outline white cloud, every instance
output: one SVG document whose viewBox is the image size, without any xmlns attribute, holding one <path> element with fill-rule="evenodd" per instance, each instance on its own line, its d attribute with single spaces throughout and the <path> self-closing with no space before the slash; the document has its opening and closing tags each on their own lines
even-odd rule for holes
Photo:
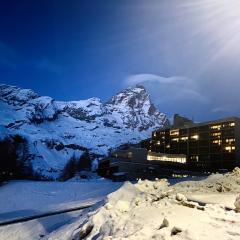
<svg viewBox="0 0 240 240">
<path fill-rule="evenodd" d="M 178 84 L 182 82 L 180 81 L 186 81 L 189 79 L 182 77 L 167 77 L 169 78 L 158 76 L 160 75 L 150 74 L 135 74 L 137 75 L 132 75 L 128 76 L 125 80 L 125 84 L 128 85 L 135 85 L 140 83 L 151 82 L 155 82 L 163 84 Z"/>
<path fill-rule="evenodd" d="M 126 78 L 124 82 L 124 86 L 132 86 L 138 84 L 144 85 L 149 92 L 154 101 L 157 101 L 157 103 L 161 103 L 166 102 L 180 100 L 189 100 L 201 102 L 207 102 L 207 98 L 203 94 L 199 92 L 198 87 L 195 82 L 191 79 L 184 77 L 179 76 L 169 77 L 163 77 L 158 75 L 152 74 L 138 74 L 134 75 L 131 75 Z"/>
<path fill-rule="evenodd" d="M 212 109 L 211 111 L 214 113 L 224 113 L 228 112 L 230 113 L 236 111 L 237 111 L 237 110 L 236 106 L 228 105 L 224 105 L 222 106 L 218 106 Z"/>
<path fill-rule="evenodd" d="M 198 116 L 200 108 L 202 111 L 204 107 L 206 110 L 209 104 L 209 99 L 208 99 L 197 83 L 197 82 L 192 79 L 180 76 L 168 77 L 163 77 L 158 75 L 152 74 L 137 74 L 135 75 L 131 75 L 126 78 L 124 82 L 124 86 L 133 86 L 137 84 L 140 84 L 144 86 L 150 95 L 151 98 L 155 105 L 163 112 L 167 113 L 169 117 L 175 113 L 179 113 L 187 116 L 192 117 Z"/>
</svg>

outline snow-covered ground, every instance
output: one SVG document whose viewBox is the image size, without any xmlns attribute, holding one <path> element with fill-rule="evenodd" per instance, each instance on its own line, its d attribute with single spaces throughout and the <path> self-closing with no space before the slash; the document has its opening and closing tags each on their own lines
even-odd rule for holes
<svg viewBox="0 0 240 240">
<path fill-rule="evenodd" d="M 119 183 L 115 183 L 105 180 L 97 180 L 95 181 L 75 182 L 71 181 L 65 182 L 52 182 L 18 181 L 13 181 L 0 187 L 0 222 L 25 216 L 30 216 L 42 213 L 47 211 L 64 209 L 99 202 L 108 194 L 118 189 L 123 184 Z M 73 221 L 75 219 L 80 215 L 82 211 L 79 211 L 38 219 L 29 222 L 0 227 L 0 240 L 12 240 L 16 239 L 21 240 L 30 240 L 41 239 L 41 236 L 48 234 L 61 226 Z"/>
<path fill-rule="evenodd" d="M 73 240 L 74 239 L 116 240 L 125 239 L 144 240 L 149 239 L 172 240 L 227 240 L 240 240 L 240 213 L 233 210 L 226 210 L 222 203 L 233 206 L 234 200 L 240 191 L 240 169 L 237 169 L 231 173 L 223 175 L 219 174 L 213 175 L 201 181 L 187 181 L 170 186 L 167 180 L 147 181 L 140 181 L 136 184 L 132 184 L 127 182 L 118 190 L 107 197 L 103 203 L 98 205 L 94 210 L 86 210 L 87 214 L 80 216 L 76 221 L 53 232 L 43 239 Z M 196 202 L 189 201 L 184 194 L 190 197 L 200 194 L 205 198 L 211 195 L 212 201 L 217 203 L 207 204 L 203 207 Z"/>
<path fill-rule="evenodd" d="M 103 199 L 108 194 L 114 191 L 121 186 L 121 183 L 115 183 L 105 180 L 99 180 L 94 182 L 70 182 L 72 181 L 64 182 L 49 182 L 27 181 L 13 181 L 0 187 L 0 221 L 7 220 L 18 217 L 31 215 L 52 210 L 57 210 L 74 207 L 99 201 Z"/>
<path fill-rule="evenodd" d="M 33 239 L 54 240 L 77 240 L 81 239 L 92 240 L 116 240 L 146 240 L 150 239 L 171 240 L 240 240 L 240 212 L 234 210 L 234 204 L 236 197 L 240 191 L 240 169 L 236 168 L 233 172 L 225 174 L 214 174 L 202 180 L 196 181 L 185 181 L 172 185 L 165 179 L 152 181 L 144 180 L 134 184 L 126 181 L 120 188 L 121 184 L 104 181 L 96 183 L 89 182 L 79 183 L 75 182 L 57 183 L 37 183 L 29 182 L 22 192 L 26 194 L 18 199 L 7 202 L 16 192 L 16 186 L 22 182 L 14 182 L 0 189 L 0 195 L 5 194 L 5 200 L 0 203 L 5 205 L 5 213 L 11 209 L 24 209 L 30 205 L 29 209 L 36 209 L 38 205 L 44 209 L 62 208 L 68 206 L 73 206 L 77 203 L 97 202 L 93 207 L 80 211 L 27 222 L 4 227 L 0 227 L 0 239 L 27 240 Z M 209 202 L 204 207 L 191 199 Z M 108 192 L 111 193 L 100 202 Z M 232 210 L 226 209 L 225 206 L 232 207 Z M 7 192 L 13 192 L 7 196 Z"/>
</svg>

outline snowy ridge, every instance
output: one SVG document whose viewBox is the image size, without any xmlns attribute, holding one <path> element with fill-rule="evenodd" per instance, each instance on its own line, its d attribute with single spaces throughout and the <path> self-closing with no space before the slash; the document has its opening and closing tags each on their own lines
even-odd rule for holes
<svg viewBox="0 0 240 240">
<path fill-rule="evenodd" d="M 114 96 L 107 102 L 103 103 L 97 98 L 92 98 L 85 100 L 65 102 L 57 101 L 50 97 L 40 96 L 31 90 L 18 88 L 18 87 L 0 84 L 0 127 L 1 135 L 20 135 L 28 141 L 30 160 L 34 171 L 42 176 L 48 177 L 57 178 L 69 159 L 74 155 L 78 158 L 87 149 L 93 154 L 102 155 L 106 155 L 110 148 L 115 148 L 120 145 L 126 143 L 136 143 L 143 139 L 148 138 L 153 130 L 164 126 L 169 123 L 165 114 L 159 112 L 153 105 L 147 92 L 142 86 L 138 86 L 124 90 Z"/>
</svg>

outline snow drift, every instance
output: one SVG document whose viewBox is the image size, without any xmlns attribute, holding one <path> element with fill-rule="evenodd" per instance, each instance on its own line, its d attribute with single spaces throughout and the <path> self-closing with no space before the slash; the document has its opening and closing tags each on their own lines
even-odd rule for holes
<svg viewBox="0 0 240 240">
<path fill-rule="evenodd" d="M 224 193 L 218 191 L 217 184 L 227 185 L 231 182 L 230 192 L 235 194 L 240 191 L 240 186 L 239 181 L 240 175 L 240 171 L 237 167 L 232 173 L 213 175 L 202 181 L 189 181 L 170 186 L 167 180 L 145 181 L 139 181 L 136 185 L 127 182 L 118 190 L 107 197 L 104 202 L 97 205 L 93 210 L 87 211 L 73 223 L 58 230 L 49 235 L 47 239 L 66 239 L 96 239 L 102 239 L 106 240 L 115 239 L 132 239 L 136 240 L 157 239 L 172 240 L 170 239 L 187 240 L 201 240 L 216 239 L 223 240 L 228 239 L 237 240 L 240 236 L 240 224 L 239 213 L 234 211 L 227 211 L 222 204 L 208 204 L 202 207 L 198 203 L 189 201 L 184 194 L 194 193 L 198 190 L 206 194 L 218 192 L 220 198 Z"/>
</svg>

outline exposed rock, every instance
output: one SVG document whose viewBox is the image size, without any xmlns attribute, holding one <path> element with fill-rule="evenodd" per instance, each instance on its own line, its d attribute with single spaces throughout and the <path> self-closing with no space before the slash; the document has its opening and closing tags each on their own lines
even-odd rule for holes
<svg viewBox="0 0 240 240">
<path fill-rule="evenodd" d="M 176 196 L 176 200 L 179 201 L 187 201 L 187 200 L 186 196 L 180 193 L 177 193 Z"/>
<path fill-rule="evenodd" d="M 182 232 L 182 229 L 178 227 L 173 227 L 171 231 L 171 235 L 174 236 L 172 235 L 177 235 L 177 234 Z"/>
<path fill-rule="evenodd" d="M 169 222 L 168 219 L 164 218 L 162 223 L 160 227 L 158 228 L 161 229 L 169 226 Z"/>
<path fill-rule="evenodd" d="M 68 160 L 73 156 L 79 157 L 88 150 L 91 156 L 103 156 L 107 154 L 109 149 L 113 149 L 125 143 L 135 144 L 144 139 L 148 138 L 153 130 L 167 125 L 168 121 L 165 114 L 159 112 L 153 105 L 147 92 L 142 86 L 138 86 L 124 90 L 115 95 L 108 102 L 103 103 L 97 98 L 92 98 L 85 100 L 65 102 L 57 101 L 50 97 L 40 96 L 31 90 L 27 89 L 22 89 L 18 87 L 0 84 L 0 130 L 1 136 L 21 135 L 25 137 L 29 147 L 29 154 L 32 158 L 33 170 L 41 176 L 57 178 L 61 173 Z M 56 174 L 52 177 L 50 169 L 53 169 Z"/>
<path fill-rule="evenodd" d="M 236 211 L 239 212 L 240 212 L 240 194 L 238 194 L 235 201 L 234 206 L 236 207 Z"/>
</svg>

